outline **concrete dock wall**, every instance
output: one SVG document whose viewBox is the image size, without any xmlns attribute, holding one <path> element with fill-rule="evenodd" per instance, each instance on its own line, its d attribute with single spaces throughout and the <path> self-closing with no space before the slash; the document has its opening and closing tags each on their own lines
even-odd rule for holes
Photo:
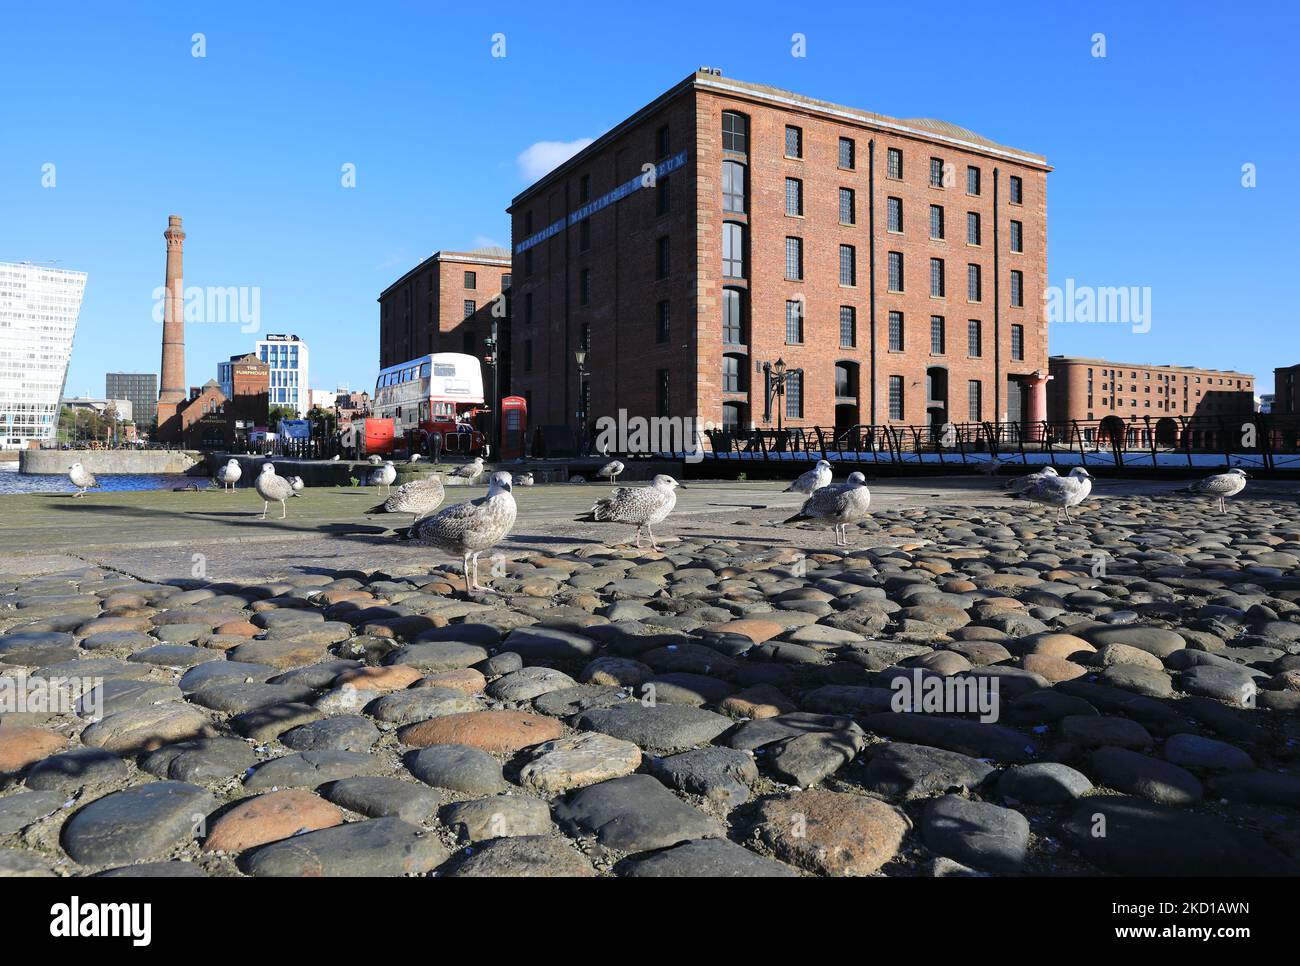
<svg viewBox="0 0 1300 966">
<path fill-rule="evenodd" d="M 24 474 L 39 475 L 65 475 L 74 462 L 80 462 L 92 474 L 182 474 L 204 463 L 204 454 L 197 451 L 169 450 L 62 450 L 26 449 L 19 452 L 19 471 Z"/>
</svg>

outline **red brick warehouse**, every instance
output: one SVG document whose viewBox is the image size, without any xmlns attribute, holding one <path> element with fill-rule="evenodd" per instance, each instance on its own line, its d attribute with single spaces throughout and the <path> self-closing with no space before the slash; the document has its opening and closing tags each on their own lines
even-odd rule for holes
<svg viewBox="0 0 1300 966">
<path fill-rule="evenodd" d="M 782 416 L 786 426 L 1041 420 L 1046 416 L 1046 163 L 1042 157 L 999 145 L 960 127 L 929 119 L 898 120 L 699 70 L 518 195 L 511 204 L 514 279 L 513 390 L 529 399 L 533 424 L 577 424 L 579 376 L 574 352 L 587 347 L 588 427 L 602 414 L 694 416 L 719 426 L 774 428 L 764 370 L 779 359 L 803 374 L 789 380 Z M 646 165 L 656 168 L 655 186 L 644 186 Z"/>
</svg>

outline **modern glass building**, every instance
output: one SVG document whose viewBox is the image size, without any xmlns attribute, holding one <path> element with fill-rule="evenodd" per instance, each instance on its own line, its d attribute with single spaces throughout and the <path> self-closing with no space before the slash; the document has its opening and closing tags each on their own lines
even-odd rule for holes
<svg viewBox="0 0 1300 966">
<path fill-rule="evenodd" d="M 87 273 L 28 263 L 0 263 L 0 449 L 23 449 L 31 440 L 47 441 L 55 435 L 61 401 L 87 277 Z"/>
<path fill-rule="evenodd" d="M 125 399 L 131 402 L 136 426 L 140 432 L 151 433 L 155 424 L 158 393 L 158 375 L 154 373 L 106 373 L 106 397 L 110 399 Z"/>
<path fill-rule="evenodd" d="M 299 417 L 305 416 L 308 409 L 308 346 L 295 335 L 268 334 L 266 338 L 256 343 L 256 356 L 271 367 L 268 406 L 288 406 L 293 408 Z"/>
</svg>

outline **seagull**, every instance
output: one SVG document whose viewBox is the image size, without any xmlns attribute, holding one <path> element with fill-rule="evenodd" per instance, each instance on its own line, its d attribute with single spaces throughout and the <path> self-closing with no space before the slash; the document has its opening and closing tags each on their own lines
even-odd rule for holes
<svg viewBox="0 0 1300 966">
<path fill-rule="evenodd" d="M 409 459 L 409 463 L 414 463 L 420 461 L 422 458 L 421 454 L 417 452 L 412 454 Z"/>
<path fill-rule="evenodd" d="M 80 490 L 74 495 L 74 499 L 84 496 L 87 489 L 100 486 L 95 476 L 85 469 L 79 461 L 71 465 L 68 475 L 70 482 Z"/>
<path fill-rule="evenodd" d="M 636 546 L 640 548 L 643 529 L 649 536 L 652 550 L 660 550 L 652 531 L 652 526 L 664 520 L 674 509 L 676 502 L 675 488 L 684 486 L 670 476 L 661 474 L 655 476 L 648 487 L 622 487 L 615 489 L 610 497 L 597 500 L 587 515 L 580 517 L 579 522 L 611 522 L 635 525 L 637 529 L 636 536 Z"/>
<path fill-rule="evenodd" d="M 336 454 L 331 457 L 331 462 L 336 462 L 340 460 L 340 454 Z"/>
<path fill-rule="evenodd" d="M 371 465 L 380 465 L 383 461 L 379 455 L 376 454 L 369 456 L 368 461 Z"/>
<path fill-rule="evenodd" d="M 988 461 L 983 461 L 979 463 L 979 471 L 983 474 L 989 476 L 998 475 L 1002 467 L 1006 464 L 1000 458 L 994 458 Z"/>
<path fill-rule="evenodd" d="M 436 474 L 429 474 L 403 484 L 385 501 L 367 510 L 366 514 L 391 513 L 409 513 L 413 514 L 412 525 L 421 517 L 435 510 L 444 500 L 444 488 L 441 478 Z"/>
<path fill-rule="evenodd" d="M 1047 506 L 1056 508 L 1058 523 L 1063 513 L 1066 521 L 1070 522 L 1068 508 L 1080 504 L 1090 493 L 1092 485 L 1091 476 L 1084 467 L 1075 467 L 1067 477 L 1046 476 L 1017 493 L 1017 498 L 1029 500 Z"/>
<path fill-rule="evenodd" d="M 617 484 L 617 476 L 624 472 L 625 466 L 620 460 L 613 460 L 604 466 L 597 472 L 596 476 L 607 478 L 612 483 Z"/>
<path fill-rule="evenodd" d="M 532 472 L 525 472 L 520 474 L 515 474 L 512 480 L 514 486 L 534 486 L 534 478 Z"/>
<path fill-rule="evenodd" d="M 223 466 L 217 469 L 216 480 L 222 485 L 223 489 L 229 489 L 233 490 L 234 486 L 242 476 L 242 471 L 239 462 L 232 458 Z"/>
<path fill-rule="evenodd" d="M 512 492 L 512 481 L 509 473 L 503 471 L 492 474 L 486 496 L 448 507 L 433 515 L 420 519 L 399 537 L 446 551 L 461 553 L 467 594 L 495 591 L 478 583 L 478 558 L 481 553 L 497 544 L 509 533 L 516 519 L 517 509 Z"/>
<path fill-rule="evenodd" d="M 1213 475 L 1193 483 L 1180 492 L 1207 495 L 1217 499 L 1221 513 L 1226 513 L 1225 497 L 1234 496 L 1244 490 L 1248 476 L 1241 468 L 1234 468 L 1225 473 Z"/>
<path fill-rule="evenodd" d="M 277 475 L 273 464 L 268 462 L 263 464 L 259 475 L 255 483 L 256 492 L 264 499 L 264 509 L 261 519 L 266 520 L 270 501 L 282 502 L 282 520 L 287 516 L 287 499 L 296 496 L 289 481 Z"/>
<path fill-rule="evenodd" d="M 380 486 L 385 487 L 391 490 L 391 484 L 395 481 L 397 474 L 396 468 L 391 460 L 384 462 L 382 466 L 372 471 L 369 476 L 369 483 L 373 486 Z"/>
<path fill-rule="evenodd" d="M 1004 489 L 1010 490 L 1019 494 L 1029 487 L 1048 477 L 1055 478 L 1059 476 L 1058 471 L 1050 465 L 1034 473 L 1007 481 L 1004 485 Z"/>
<path fill-rule="evenodd" d="M 568 482 L 574 484 L 586 484 L 587 482 L 586 478 L 580 474 L 575 474 L 569 478 Z"/>
<path fill-rule="evenodd" d="M 474 461 L 458 468 L 450 473 L 451 476 L 461 479 L 465 479 L 472 482 L 484 472 L 484 462 L 482 457 L 477 457 Z"/>
<path fill-rule="evenodd" d="M 803 521 L 811 521 L 834 526 L 836 546 L 849 546 L 847 525 L 860 522 L 868 517 L 871 497 L 863 473 L 855 472 L 850 475 L 845 483 L 820 487 L 814 491 L 804 503 L 799 513 L 782 522 L 786 524 Z"/>
<path fill-rule="evenodd" d="M 299 494 L 305 487 L 305 483 L 301 477 L 296 475 L 287 478 L 288 481 L 295 495 Z"/>
<path fill-rule="evenodd" d="M 800 475 L 784 492 L 796 492 L 806 494 L 811 494 L 818 489 L 826 486 L 831 483 L 833 477 L 831 464 L 824 459 L 818 461 L 814 468 Z"/>
</svg>

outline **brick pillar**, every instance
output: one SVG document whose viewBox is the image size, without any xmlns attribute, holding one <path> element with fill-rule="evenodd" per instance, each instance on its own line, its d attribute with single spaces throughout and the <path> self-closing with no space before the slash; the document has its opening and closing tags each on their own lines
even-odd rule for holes
<svg viewBox="0 0 1300 966">
<path fill-rule="evenodd" d="M 180 216 L 170 215 L 168 228 L 164 233 L 166 244 L 166 264 L 160 388 L 158 405 L 156 438 L 161 441 L 179 442 L 182 438 L 178 409 L 187 397 L 185 378 L 183 283 L 183 244 L 186 237 Z"/>
<path fill-rule="evenodd" d="M 1029 438 L 1035 441 L 1041 441 L 1043 437 L 1042 423 L 1047 419 L 1047 382 L 1054 377 L 1041 369 L 1025 377 L 1027 393 L 1027 421 L 1030 429 Z"/>
</svg>

